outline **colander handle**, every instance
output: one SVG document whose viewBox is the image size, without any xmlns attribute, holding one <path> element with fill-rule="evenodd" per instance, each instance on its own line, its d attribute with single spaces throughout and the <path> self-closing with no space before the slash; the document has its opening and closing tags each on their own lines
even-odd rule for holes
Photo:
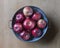
<svg viewBox="0 0 60 48">
<path fill-rule="evenodd" d="M 8 26 L 11 30 L 12 28 L 12 20 L 9 20 L 8 22 Z"/>
</svg>

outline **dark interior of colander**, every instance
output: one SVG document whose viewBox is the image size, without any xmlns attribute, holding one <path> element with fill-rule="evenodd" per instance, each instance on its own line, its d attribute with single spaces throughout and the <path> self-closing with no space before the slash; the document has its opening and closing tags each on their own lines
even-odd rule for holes
<svg viewBox="0 0 60 48">
<path fill-rule="evenodd" d="M 41 13 L 42 17 L 42 19 L 44 19 L 47 23 L 46 27 L 43 29 L 41 29 L 43 33 L 42 34 L 42 35 L 36 38 L 35 39 L 32 35 L 29 41 L 28 39 L 27 42 L 33 42 L 38 40 L 42 38 L 45 34 L 48 28 L 48 20 L 45 14 L 42 10 L 38 8 L 33 6 L 28 6 L 31 7 L 33 10 L 33 12 L 37 12 Z M 20 36 L 19 38 L 19 34 L 16 33 L 13 29 L 13 27 L 16 21 L 15 19 L 17 14 L 21 12 L 22 13 L 24 11 L 22 11 L 24 7 L 20 9 L 14 14 L 14 15 L 12 19 L 12 29 L 14 33 L 17 37 L 18 38 L 21 40 L 25 41 L 27 40 L 23 40 Z"/>
</svg>

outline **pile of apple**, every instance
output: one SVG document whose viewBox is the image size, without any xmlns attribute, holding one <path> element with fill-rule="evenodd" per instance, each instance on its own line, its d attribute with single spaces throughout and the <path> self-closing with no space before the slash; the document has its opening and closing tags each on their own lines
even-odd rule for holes
<svg viewBox="0 0 60 48">
<path fill-rule="evenodd" d="M 22 12 L 17 13 L 15 18 L 15 22 L 13 26 L 13 31 L 14 29 L 15 33 L 19 34 L 19 38 L 20 37 L 24 40 L 30 40 L 34 38 L 38 38 L 43 34 L 42 30 L 46 27 L 47 23 L 46 22 L 43 18 L 41 13 L 33 11 L 33 9 L 31 7 L 27 6 L 23 8 Z"/>
</svg>

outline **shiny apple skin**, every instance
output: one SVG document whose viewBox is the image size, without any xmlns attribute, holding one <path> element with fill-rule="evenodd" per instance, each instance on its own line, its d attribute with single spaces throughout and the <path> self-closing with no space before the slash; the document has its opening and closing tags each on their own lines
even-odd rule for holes
<svg viewBox="0 0 60 48">
<path fill-rule="evenodd" d="M 30 39 L 30 35 L 27 31 L 23 31 L 20 33 L 20 37 L 24 40 L 29 40 Z"/>
<path fill-rule="evenodd" d="M 38 37 L 42 35 L 42 33 L 40 29 L 38 28 L 36 28 L 32 30 L 32 34 L 34 37 Z"/>
<path fill-rule="evenodd" d="M 42 19 L 41 19 L 39 20 L 38 20 L 37 24 L 39 28 L 43 28 L 42 29 L 46 27 L 46 21 Z"/>
<path fill-rule="evenodd" d="M 23 14 L 21 13 L 20 13 L 16 15 L 16 22 L 22 22 L 24 19 L 25 18 Z"/>
<path fill-rule="evenodd" d="M 13 27 L 13 28 L 16 33 L 20 33 L 22 30 L 23 29 L 22 24 L 19 23 L 15 23 Z"/>
<path fill-rule="evenodd" d="M 37 12 L 33 14 L 32 19 L 36 21 L 39 21 L 37 20 L 41 19 L 41 14 L 38 12 Z"/>
<path fill-rule="evenodd" d="M 32 15 L 33 13 L 33 11 L 31 7 L 27 6 L 25 8 L 24 6 L 23 12 L 26 17 L 28 17 Z"/>
<path fill-rule="evenodd" d="M 26 19 L 23 24 L 24 28 L 28 30 L 30 30 L 34 28 L 35 26 L 35 22 L 29 18 L 26 18 Z"/>
</svg>

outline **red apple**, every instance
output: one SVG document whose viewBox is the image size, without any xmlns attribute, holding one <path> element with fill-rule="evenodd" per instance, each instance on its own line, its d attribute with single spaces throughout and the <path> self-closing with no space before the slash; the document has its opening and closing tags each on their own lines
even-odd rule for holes
<svg viewBox="0 0 60 48">
<path fill-rule="evenodd" d="M 24 19 L 24 15 L 21 13 L 20 13 L 16 15 L 16 21 L 18 22 L 22 22 Z"/>
<path fill-rule="evenodd" d="M 27 17 L 23 24 L 24 28 L 30 30 L 34 28 L 35 26 L 35 22 L 28 18 Z"/>
<path fill-rule="evenodd" d="M 41 28 L 45 28 L 46 24 L 46 21 L 42 19 L 40 19 L 37 23 L 38 27 Z"/>
<path fill-rule="evenodd" d="M 27 31 L 23 31 L 20 33 L 20 37 L 24 40 L 29 40 L 30 39 L 30 35 Z"/>
<path fill-rule="evenodd" d="M 25 8 L 24 6 L 23 12 L 26 17 L 29 16 L 31 16 L 33 13 L 33 11 L 31 7 L 27 6 Z"/>
<path fill-rule="evenodd" d="M 16 33 L 18 33 L 22 31 L 22 24 L 18 23 L 14 24 L 13 28 Z"/>
<path fill-rule="evenodd" d="M 32 34 L 34 37 L 38 37 L 41 36 L 42 33 L 40 29 L 36 28 L 32 30 Z"/>
<path fill-rule="evenodd" d="M 37 12 L 33 14 L 35 15 L 32 16 L 32 19 L 37 21 L 38 20 L 41 18 L 41 14 Z"/>
</svg>

